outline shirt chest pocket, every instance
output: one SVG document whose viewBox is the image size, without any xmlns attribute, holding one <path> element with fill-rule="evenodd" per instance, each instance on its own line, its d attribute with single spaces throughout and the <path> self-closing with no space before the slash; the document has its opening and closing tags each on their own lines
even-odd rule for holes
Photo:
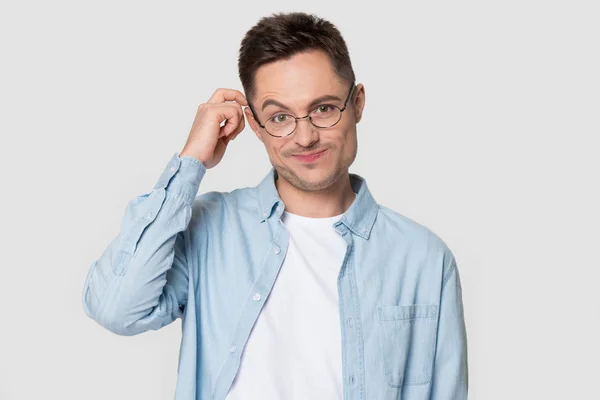
<svg viewBox="0 0 600 400">
<path fill-rule="evenodd" d="M 415 304 L 413 305 L 394 305 L 378 306 L 377 313 L 380 335 L 380 342 L 382 354 L 383 368 L 389 386 L 399 387 L 407 385 L 417 385 L 428 384 L 431 380 L 436 338 L 438 305 Z"/>
</svg>

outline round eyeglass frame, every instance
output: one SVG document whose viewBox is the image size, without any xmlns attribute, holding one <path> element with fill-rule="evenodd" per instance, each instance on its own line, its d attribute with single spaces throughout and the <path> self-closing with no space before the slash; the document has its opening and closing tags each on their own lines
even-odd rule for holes
<svg viewBox="0 0 600 400">
<path fill-rule="evenodd" d="M 323 129 L 331 128 L 341 121 L 344 112 L 347 107 L 347 104 L 353 93 L 356 87 L 354 82 L 352 82 L 349 93 L 345 101 L 342 109 L 334 105 L 327 105 L 337 108 L 340 112 L 340 116 L 338 120 L 333 124 L 327 127 L 322 127 L 315 125 L 310 116 L 316 109 L 311 112 L 305 116 L 301 117 L 297 117 L 290 114 L 285 114 L 294 118 L 295 122 L 294 128 L 289 134 L 282 136 L 274 135 L 269 132 L 266 128 L 260 121 L 252 105 L 248 103 L 254 118 L 257 122 L 259 126 L 265 130 L 270 136 L 277 138 L 285 138 L 290 136 L 296 131 L 298 124 L 298 120 L 308 118 L 312 125 L 318 128 Z"/>
</svg>

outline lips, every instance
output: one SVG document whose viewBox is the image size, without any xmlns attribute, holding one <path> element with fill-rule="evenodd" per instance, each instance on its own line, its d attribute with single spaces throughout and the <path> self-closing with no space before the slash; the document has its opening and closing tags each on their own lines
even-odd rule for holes
<svg viewBox="0 0 600 400">
<path fill-rule="evenodd" d="M 306 162 L 311 162 L 315 161 L 321 157 L 321 156 L 327 152 L 327 149 L 325 149 L 320 151 L 307 154 L 293 155 L 293 157 L 301 161 Z"/>
</svg>

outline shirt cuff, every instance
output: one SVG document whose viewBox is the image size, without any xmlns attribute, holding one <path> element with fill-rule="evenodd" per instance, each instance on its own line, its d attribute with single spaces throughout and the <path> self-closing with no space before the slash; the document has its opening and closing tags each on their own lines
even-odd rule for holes
<svg viewBox="0 0 600 400">
<path fill-rule="evenodd" d="M 179 157 L 179 153 L 174 153 L 171 159 L 165 168 L 154 188 L 155 189 L 166 189 L 167 191 L 176 193 L 182 196 L 188 205 L 192 205 L 197 194 L 201 180 L 203 179 L 207 169 L 200 161 L 191 156 Z"/>
</svg>

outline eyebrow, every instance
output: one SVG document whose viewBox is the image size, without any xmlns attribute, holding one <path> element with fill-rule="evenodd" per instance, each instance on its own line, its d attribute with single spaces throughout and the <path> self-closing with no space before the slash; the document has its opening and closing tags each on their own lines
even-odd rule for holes
<svg viewBox="0 0 600 400">
<path fill-rule="evenodd" d="M 334 95 L 325 95 L 315 99 L 309 104 L 308 108 L 314 107 L 324 102 L 329 101 L 341 101 L 343 100 Z M 263 112 L 265 108 L 270 105 L 274 105 L 284 109 L 290 111 L 290 108 L 284 104 L 274 99 L 267 99 L 262 105 L 261 109 Z"/>
</svg>

